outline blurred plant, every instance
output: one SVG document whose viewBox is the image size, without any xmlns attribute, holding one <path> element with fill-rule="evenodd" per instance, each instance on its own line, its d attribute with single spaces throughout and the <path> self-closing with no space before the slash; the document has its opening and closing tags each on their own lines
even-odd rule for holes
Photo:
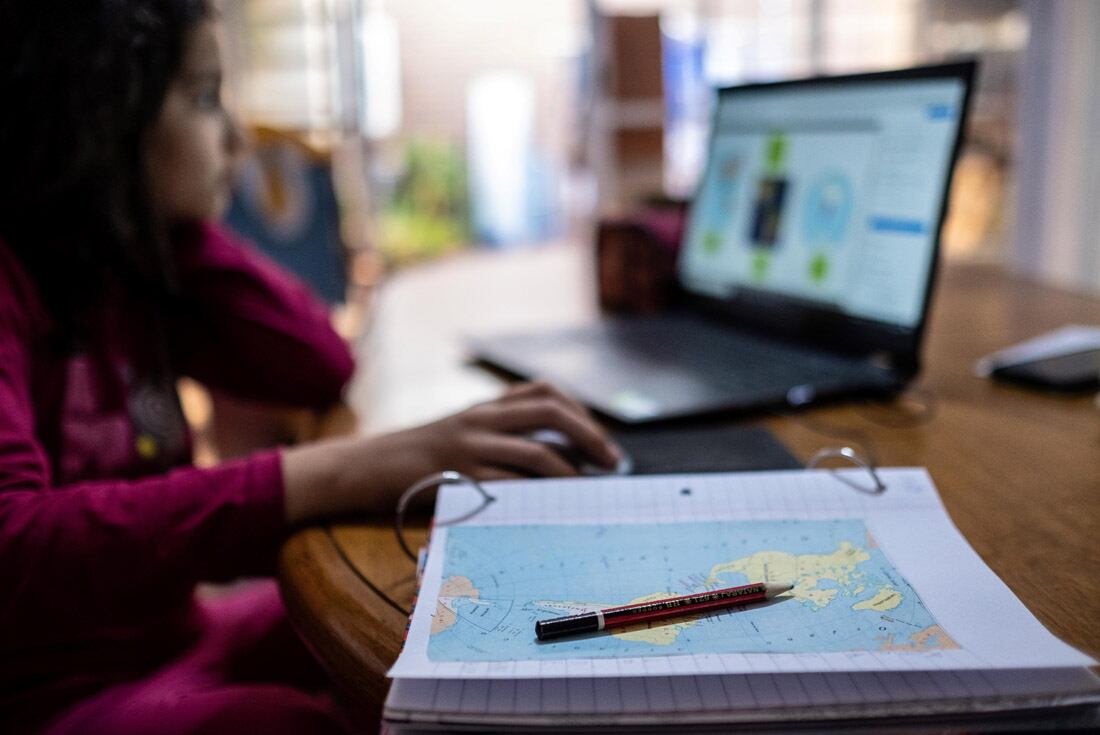
<svg viewBox="0 0 1100 735">
<path fill-rule="evenodd" d="M 389 263 L 396 265 L 437 256 L 463 247 L 469 240 L 468 200 L 466 166 L 461 152 L 453 144 L 430 140 L 412 140 L 406 144 L 402 169 L 382 214 L 380 250 Z"/>
</svg>

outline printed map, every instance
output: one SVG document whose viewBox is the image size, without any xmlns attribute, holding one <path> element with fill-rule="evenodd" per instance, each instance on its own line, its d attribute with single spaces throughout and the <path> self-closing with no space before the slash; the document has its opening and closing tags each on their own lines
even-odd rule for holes
<svg viewBox="0 0 1100 735">
<path fill-rule="evenodd" d="M 428 653 L 432 661 L 503 661 L 725 653 L 813 653 L 859 651 L 926 651 L 959 647 L 930 615 L 912 588 L 879 549 L 861 520 L 828 520 L 596 525 L 455 526 L 447 532 L 442 585 L 432 622 Z M 541 643 L 533 635 L 536 620 L 759 581 L 794 582 L 794 590 L 765 603 Z"/>
</svg>

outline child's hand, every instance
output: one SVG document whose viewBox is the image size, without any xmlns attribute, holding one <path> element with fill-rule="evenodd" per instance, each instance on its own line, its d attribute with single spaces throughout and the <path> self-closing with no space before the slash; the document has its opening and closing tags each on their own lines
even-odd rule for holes
<svg viewBox="0 0 1100 735">
<path fill-rule="evenodd" d="M 431 424 L 379 438 L 390 456 L 387 462 L 402 478 L 395 483 L 403 487 L 432 472 L 453 469 L 479 479 L 499 479 L 532 476 L 568 476 L 578 473 L 553 447 L 525 436 L 536 429 L 554 429 L 568 437 L 579 451 L 598 464 L 614 468 L 620 453 L 606 433 L 581 406 L 545 383 L 531 383 L 515 387 L 499 399 L 481 404 Z"/>
<path fill-rule="evenodd" d="M 583 407 L 544 382 L 515 386 L 498 399 L 475 406 L 457 414 L 424 426 L 377 437 L 340 440 L 285 450 L 283 457 L 288 520 L 293 522 L 353 510 L 389 512 L 399 492 L 423 476 L 449 468 L 483 480 L 532 476 L 570 476 L 578 471 L 551 446 L 524 436 L 537 429 L 553 429 L 569 438 L 580 452 L 597 464 L 613 468 L 621 455 L 618 449 Z"/>
</svg>

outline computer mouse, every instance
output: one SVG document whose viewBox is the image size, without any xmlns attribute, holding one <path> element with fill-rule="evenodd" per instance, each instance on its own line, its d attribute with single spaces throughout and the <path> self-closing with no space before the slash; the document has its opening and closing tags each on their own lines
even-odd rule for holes
<svg viewBox="0 0 1100 735">
<path fill-rule="evenodd" d="M 569 437 L 559 430 L 544 428 L 528 433 L 527 438 L 546 444 L 554 449 L 582 475 L 587 476 L 620 475 L 630 474 L 633 468 L 633 460 L 628 456 L 624 455 L 614 468 L 606 468 L 590 461 L 587 455 L 580 451 Z"/>
</svg>

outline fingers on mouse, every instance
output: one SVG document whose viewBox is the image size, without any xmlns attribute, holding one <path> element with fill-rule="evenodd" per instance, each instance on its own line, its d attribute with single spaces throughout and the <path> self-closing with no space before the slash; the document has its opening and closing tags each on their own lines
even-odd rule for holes
<svg viewBox="0 0 1100 735">
<path fill-rule="evenodd" d="M 633 467 L 633 459 L 624 453 L 614 468 L 610 468 L 599 465 L 593 462 L 575 446 L 571 439 L 561 431 L 555 429 L 545 428 L 533 431 L 525 436 L 530 439 L 544 444 L 552 448 L 576 468 L 581 475 L 588 476 L 624 475 L 631 474 Z"/>
</svg>

